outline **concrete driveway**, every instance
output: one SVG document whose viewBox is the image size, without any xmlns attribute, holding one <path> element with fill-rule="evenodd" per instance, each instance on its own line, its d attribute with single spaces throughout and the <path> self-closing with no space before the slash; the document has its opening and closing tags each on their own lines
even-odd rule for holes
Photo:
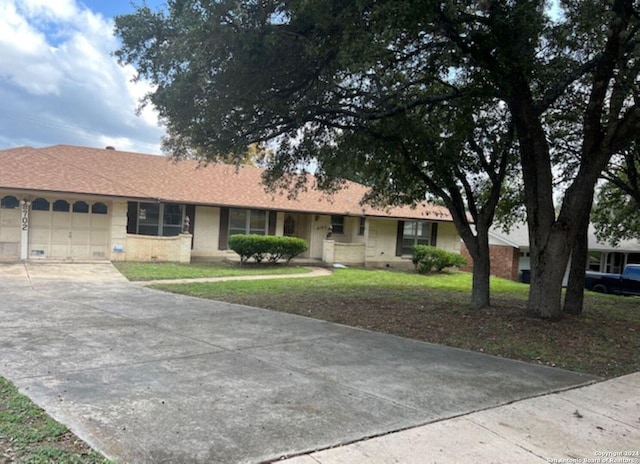
<svg viewBox="0 0 640 464">
<path fill-rule="evenodd" d="M 385 335 L 272 311 L 164 293 L 128 283 L 110 264 L 0 264 L 0 374 L 14 382 L 28 396 L 97 449 L 119 462 L 261 462 L 323 449 L 440 420 L 591 382 L 588 376 Z"/>
</svg>

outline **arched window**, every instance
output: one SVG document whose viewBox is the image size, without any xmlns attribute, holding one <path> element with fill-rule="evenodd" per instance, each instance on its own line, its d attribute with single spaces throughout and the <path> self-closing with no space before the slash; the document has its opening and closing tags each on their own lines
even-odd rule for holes
<svg viewBox="0 0 640 464">
<path fill-rule="evenodd" d="M 56 212 L 69 212 L 70 208 L 70 204 L 66 201 L 64 200 L 56 200 L 53 204 L 53 211 Z"/>
<path fill-rule="evenodd" d="M 82 201 L 77 201 L 73 204 L 73 209 L 71 210 L 75 213 L 88 213 L 89 211 L 89 206 L 86 202 Z"/>
<path fill-rule="evenodd" d="M 14 196 L 6 196 L 1 199 L 0 204 L 0 208 L 7 209 L 18 209 L 19 207 L 19 200 Z"/>
<path fill-rule="evenodd" d="M 32 202 L 32 210 L 35 211 L 49 211 L 50 209 L 50 205 L 49 201 L 43 198 L 38 198 Z"/>
<path fill-rule="evenodd" d="M 101 202 L 97 202 L 92 205 L 92 213 L 95 214 L 108 214 L 108 208 L 106 204 Z"/>
</svg>

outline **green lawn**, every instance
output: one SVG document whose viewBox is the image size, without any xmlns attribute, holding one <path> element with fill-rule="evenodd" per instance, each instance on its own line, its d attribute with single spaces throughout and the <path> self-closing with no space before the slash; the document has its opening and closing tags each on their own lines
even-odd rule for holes
<svg viewBox="0 0 640 464">
<path fill-rule="evenodd" d="M 640 299 L 597 294 L 586 292 L 584 315 L 567 317 L 557 323 L 528 318 L 525 313 L 528 290 L 527 285 L 500 279 L 492 279 L 492 307 L 480 310 L 470 307 L 471 274 L 465 273 L 447 273 L 424 276 L 413 273 L 383 270 L 339 269 L 330 277 L 214 283 L 158 284 L 153 287 L 168 291 L 287 312 L 422 340 L 551 366 L 555 366 L 608 378 L 640 370 Z"/>
<path fill-rule="evenodd" d="M 25 396 L 19 393 L 11 383 L 0 377 L 0 463 L 16 462 L 35 463 L 108 463 L 103 456 L 96 452 L 70 432 L 68 428 L 53 420 L 41 409 L 36 406 Z"/>
<path fill-rule="evenodd" d="M 295 274 L 309 272 L 309 269 L 301 266 L 288 266 L 280 264 L 273 265 L 248 263 L 243 265 L 225 262 L 184 264 L 172 263 L 149 263 L 127 262 L 113 262 L 115 267 L 130 280 L 135 281 L 161 280 L 191 278 L 225 277 L 247 275 L 290 274 Z"/>
<path fill-rule="evenodd" d="M 529 286 L 500 279 L 492 279 L 492 308 L 477 310 L 469 305 L 471 275 L 466 273 L 452 273 L 424 276 L 413 273 L 382 270 L 339 269 L 329 277 L 213 283 L 163 284 L 153 287 L 175 292 L 282 311 L 412 338 L 591 374 L 607 378 L 640 371 L 640 299 L 588 293 L 585 298 L 585 312 L 581 317 L 568 316 L 557 323 L 527 318 L 524 313 Z M 71 433 L 67 428 L 51 419 L 10 383 L 0 376 L 0 462 L 57 463 L 95 463 L 108 462 Z M 306 272 L 305 268 L 278 266 L 242 266 L 222 263 L 185 265 L 121 263 L 116 266 L 130 278 L 149 280 L 212 276 Z"/>
</svg>

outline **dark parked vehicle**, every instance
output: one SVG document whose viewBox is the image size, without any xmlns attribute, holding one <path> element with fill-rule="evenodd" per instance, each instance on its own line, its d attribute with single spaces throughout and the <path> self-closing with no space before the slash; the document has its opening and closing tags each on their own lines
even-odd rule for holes
<svg viewBox="0 0 640 464">
<path fill-rule="evenodd" d="M 622 274 L 617 274 L 594 272 L 587 272 L 585 279 L 585 289 L 597 292 L 624 295 L 640 295 L 640 264 L 630 264 L 625 267 Z"/>
</svg>

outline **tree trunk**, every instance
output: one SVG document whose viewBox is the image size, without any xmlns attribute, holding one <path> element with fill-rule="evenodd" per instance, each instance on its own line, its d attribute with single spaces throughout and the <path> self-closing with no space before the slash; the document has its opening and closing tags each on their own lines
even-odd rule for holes
<svg viewBox="0 0 640 464">
<path fill-rule="evenodd" d="M 473 262 L 473 271 L 472 286 L 471 303 L 474 308 L 482 308 L 490 306 L 490 256 L 488 238 L 484 240 L 480 240 L 480 233 L 476 238 L 478 251 L 474 257 L 472 254 Z"/>
<path fill-rule="evenodd" d="M 527 311 L 529 315 L 550 320 L 560 320 L 563 314 L 561 308 L 562 282 L 566 271 L 570 248 L 566 245 L 562 245 L 567 233 L 562 233 L 549 240 L 545 249 L 536 253 L 531 253 L 531 280 Z"/>
<path fill-rule="evenodd" d="M 573 236 L 570 230 L 572 224 L 561 225 L 556 222 L 553 200 L 553 179 L 549 149 L 541 121 L 532 104 L 532 98 L 526 83 L 515 79 L 516 87 L 522 92 L 509 102 L 517 130 L 520 148 L 520 155 L 524 184 L 525 201 L 529 234 L 531 273 L 530 292 L 526 310 L 530 316 L 546 319 L 556 320 L 562 318 L 562 282 L 566 268 Z"/>
<path fill-rule="evenodd" d="M 471 303 L 474 308 L 482 308 L 490 306 L 490 256 L 488 234 L 489 226 L 485 220 L 479 220 L 476 225 L 476 233 L 474 234 L 465 218 L 458 214 L 452 213 L 456 225 L 473 261 L 473 269 L 472 286 Z"/>
<path fill-rule="evenodd" d="M 587 267 L 588 255 L 588 238 L 589 216 L 588 212 L 583 214 L 583 218 L 581 219 L 578 232 L 574 241 L 571 257 L 571 261 L 570 272 L 564 304 L 563 311 L 568 314 L 579 315 L 583 312 L 585 275 Z"/>
</svg>

